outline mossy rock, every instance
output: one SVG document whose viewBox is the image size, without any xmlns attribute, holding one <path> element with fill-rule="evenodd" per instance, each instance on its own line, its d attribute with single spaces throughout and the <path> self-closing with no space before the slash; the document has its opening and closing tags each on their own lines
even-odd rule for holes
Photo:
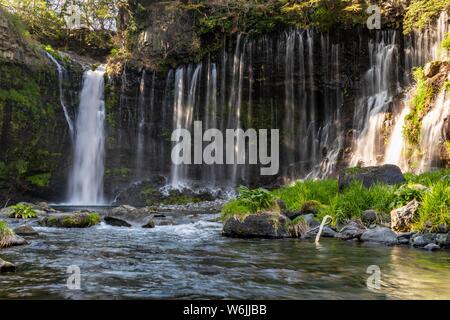
<svg viewBox="0 0 450 320">
<path fill-rule="evenodd" d="M 75 213 L 67 213 L 50 215 L 42 219 L 39 223 L 41 226 L 61 228 L 87 228 L 99 224 L 101 219 L 98 213 L 84 212 L 79 212 Z"/>
</svg>

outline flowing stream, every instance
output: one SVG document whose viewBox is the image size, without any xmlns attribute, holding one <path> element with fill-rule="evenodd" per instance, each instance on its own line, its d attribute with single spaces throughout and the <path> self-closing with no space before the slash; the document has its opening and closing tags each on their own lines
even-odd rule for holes
<svg viewBox="0 0 450 320">
<path fill-rule="evenodd" d="M 450 299 L 450 274 L 450 255 L 448 251 L 433 252 L 405 247 L 391 247 L 353 243 L 332 239 L 322 239 L 318 247 L 311 241 L 290 239 L 282 240 L 240 240 L 221 237 L 222 224 L 212 221 L 216 215 L 184 216 L 174 214 L 175 226 L 158 226 L 153 229 L 111 227 L 103 224 L 89 229 L 59 229 L 36 227 L 41 236 L 24 247 L 14 247 L 2 250 L 2 258 L 14 262 L 18 267 L 17 272 L 1 275 L 0 298 L 113 299 L 150 298 L 237 299 Z M 366 283 L 369 276 L 366 272 L 370 265 L 378 265 L 381 270 L 381 290 L 372 291 L 367 288 Z M 81 272 L 81 290 L 68 290 L 66 284 L 68 276 L 67 267 L 77 265 Z"/>
</svg>

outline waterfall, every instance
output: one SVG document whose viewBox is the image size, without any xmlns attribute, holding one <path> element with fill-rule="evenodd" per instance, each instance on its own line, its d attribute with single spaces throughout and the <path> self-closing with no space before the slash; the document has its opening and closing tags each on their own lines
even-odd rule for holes
<svg viewBox="0 0 450 320">
<path fill-rule="evenodd" d="M 200 75 L 202 68 L 202 64 L 198 64 L 192 74 L 192 66 L 189 65 L 186 72 L 185 67 L 181 67 L 177 69 L 175 79 L 174 104 L 174 112 L 173 123 L 174 129 L 182 128 L 192 130 L 195 109 L 197 101 L 197 91 Z M 188 178 L 188 165 L 182 165 L 172 164 L 170 183 L 173 188 L 181 188 L 186 186 Z M 187 99 L 185 99 L 185 88 L 188 89 Z M 177 136 L 177 142 L 182 136 Z M 186 77 L 188 86 L 185 85 Z"/>
<path fill-rule="evenodd" d="M 385 164 L 392 164 L 397 165 L 404 171 L 408 171 L 408 165 L 405 159 L 405 143 L 403 133 L 403 129 L 405 124 L 405 120 L 406 116 L 410 113 L 410 109 L 409 105 L 410 97 L 408 96 L 403 102 L 403 106 L 400 114 L 396 117 L 394 126 L 385 152 L 384 161 Z"/>
<path fill-rule="evenodd" d="M 386 113 L 395 94 L 398 93 L 400 86 L 398 76 L 398 62 L 397 31 L 381 31 L 377 36 L 381 38 L 375 42 L 372 39 L 369 43 L 370 68 L 364 76 L 362 94 L 357 103 L 354 118 L 354 126 L 356 130 L 356 134 L 355 151 L 351 160 L 351 165 L 355 166 L 362 161 L 366 165 L 375 165 L 379 163 L 384 144 L 384 139 L 382 134 L 382 130 L 385 120 Z"/>
<path fill-rule="evenodd" d="M 435 102 L 432 110 L 424 117 L 422 121 L 420 141 L 420 149 L 423 154 L 419 169 L 420 172 L 428 171 L 434 168 L 433 166 L 437 167 L 440 147 L 443 139 L 443 130 L 445 121 L 448 116 L 450 116 L 450 97 L 447 91 L 444 88 L 439 94 Z"/>
<path fill-rule="evenodd" d="M 69 181 L 69 203 L 77 205 L 96 205 L 104 203 L 103 187 L 105 144 L 105 119 L 104 96 L 104 76 L 105 70 L 104 66 L 100 66 L 94 71 L 90 70 L 85 72 L 76 124 L 76 131 L 74 151 L 74 159 L 72 171 Z"/>
<path fill-rule="evenodd" d="M 145 138 L 144 132 L 145 124 L 145 83 L 146 73 L 144 69 L 142 72 L 139 88 L 138 109 L 138 128 L 137 137 L 136 160 L 136 176 L 141 178 L 142 174 L 143 158 Z"/>
<path fill-rule="evenodd" d="M 48 52 L 46 53 L 49 59 L 55 64 L 57 69 L 59 82 L 58 83 L 60 98 L 60 102 L 66 121 L 68 125 L 71 138 L 73 141 L 75 135 L 73 122 L 68 112 L 67 106 L 66 106 L 64 97 L 63 82 L 65 70 L 61 64 L 49 53 Z"/>
</svg>

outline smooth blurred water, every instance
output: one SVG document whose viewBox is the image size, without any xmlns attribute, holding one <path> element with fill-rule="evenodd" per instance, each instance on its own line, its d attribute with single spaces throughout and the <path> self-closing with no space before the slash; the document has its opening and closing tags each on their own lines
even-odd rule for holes
<svg viewBox="0 0 450 320">
<path fill-rule="evenodd" d="M 70 229 L 36 228 L 42 235 L 28 246 L 5 249 L 1 251 L 1 257 L 18 265 L 17 273 L 0 275 L 0 298 L 61 298 L 72 299 L 143 298 L 292 299 L 450 299 L 450 252 L 446 251 L 432 253 L 405 247 L 388 247 L 376 245 L 367 245 L 324 238 L 318 248 L 313 242 L 292 239 L 280 240 L 240 240 L 221 237 L 221 224 L 212 221 L 215 216 L 204 215 L 199 217 L 185 217 L 175 226 L 163 226 L 153 229 L 119 228 L 102 225 L 88 229 Z M 369 276 L 366 272 L 369 265 L 378 265 L 381 269 L 382 288 L 375 293 L 367 289 L 366 282 Z M 66 288 L 67 266 L 78 265 L 81 269 L 81 290 L 70 290 Z"/>
</svg>

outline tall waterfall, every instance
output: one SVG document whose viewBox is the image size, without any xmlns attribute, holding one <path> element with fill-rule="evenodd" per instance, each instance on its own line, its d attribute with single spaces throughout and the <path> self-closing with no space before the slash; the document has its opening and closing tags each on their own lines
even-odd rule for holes
<svg viewBox="0 0 450 320">
<path fill-rule="evenodd" d="M 143 160 L 145 137 L 144 133 L 145 125 L 145 87 L 146 73 L 143 69 L 139 86 L 138 111 L 138 124 L 136 156 L 136 173 L 137 177 L 140 177 L 142 173 Z"/>
<path fill-rule="evenodd" d="M 58 83 L 60 98 L 60 103 L 63 110 L 64 116 L 68 125 L 71 138 L 73 140 L 75 135 L 73 122 L 69 114 L 67 107 L 65 103 L 63 86 L 63 82 L 65 70 L 63 66 L 49 53 L 47 53 L 48 58 L 55 64 L 57 69 L 59 82 Z"/>
<path fill-rule="evenodd" d="M 393 98 L 400 88 L 399 82 L 397 32 L 395 31 L 383 31 L 377 34 L 378 41 L 370 41 L 369 45 L 370 67 L 363 79 L 362 95 L 357 103 L 354 118 L 354 126 L 356 130 L 355 152 L 351 161 L 351 165 L 356 165 L 361 161 L 366 165 L 375 165 L 380 162 L 383 151 L 384 143 L 384 139 L 381 133 L 385 120 L 386 113 Z"/>
<path fill-rule="evenodd" d="M 85 72 L 76 124 L 76 133 L 74 151 L 74 159 L 72 171 L 69 181 L 69 203 L 79 205 L 95 205 L 104 203 L 103 185 L 104 169 L 105 141 L 105 117 L 104 94 L 104 78 L 105 68 L 101 66 L 94 71 L 90 70 Z"/>
</svg>

